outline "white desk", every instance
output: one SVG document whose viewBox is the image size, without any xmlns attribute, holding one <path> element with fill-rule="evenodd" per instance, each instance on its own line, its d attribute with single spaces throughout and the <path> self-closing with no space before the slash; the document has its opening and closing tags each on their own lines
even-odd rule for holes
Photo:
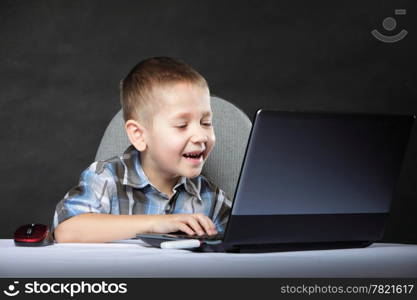
<svg viewBox="0 0 417 300">
<path fill-rule="evenodd" d="M 327 250 L 250 254 L 218 253 L 195 253 L 185 250 L 158 249 L 149 247 L 140 240 L 98 244 L 57 244 L 45 247 L 15 247 L 13 239 L 0 240 L 0 277 L 106 277 L 110 278 L 123 277 L 284 277 L 288 278 L 299 277 L 329 278 L 340 277 L 373 277 L 377 278 L 396 277 L 417 277 L 417 245 L 393 244 L 374 244 L 367 248 L 355 249 Z"/>
</svg>

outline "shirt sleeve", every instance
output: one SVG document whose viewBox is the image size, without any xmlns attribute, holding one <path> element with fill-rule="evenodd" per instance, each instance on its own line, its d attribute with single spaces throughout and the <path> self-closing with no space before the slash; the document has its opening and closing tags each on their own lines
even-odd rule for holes
<svg viewBox="0 0 417 300">
<path fill-rule="evenodd" d="M 105 170 L 99 173 L 96 172 L 98 162 L 93 162 L 87 169 L 83 171 L 80 177 L 79 184 L 68 191 L 68 192 L 61 201 L 57 204 L 51 228 L 52 234 L 58 225 L 58 224 L 74 216 L 85 213 L 110 213 L 110 201 L 111 197 L 110 186 L 114 178 Z"/>
<path fill-rule="evenodd" d="M 217 186 L 215 196 L 216 194 L 216 200 L 213 217 L 213 223 L 215 224 L 217 232 L 219 233 L 223 233 L 226 227 L 231 211 L 232 202 L 228 199 L 224 191 L 220 189 Z"/>
</svg>

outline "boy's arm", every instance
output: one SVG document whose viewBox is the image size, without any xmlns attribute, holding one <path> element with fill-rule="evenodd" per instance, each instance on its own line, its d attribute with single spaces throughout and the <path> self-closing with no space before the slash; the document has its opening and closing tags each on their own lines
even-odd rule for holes
<svg viewBox="0 0 417 300">
<path fill-rule="evenodd" d="M 97 168 L 100 162 L 93 162 L 87 169 L 83 171 L 80 177 L 79 184 L 68 191 L 64 198 L 57 204 L 51 228 L 51 231 L 55 239 L 59 242 L 69 240 L 73 240 L 79 233 L 76 227 L 72 233 L 73 227 L 79 216 L 97 213 L 106 214 L 110 213 L 111 201 L 115 191 L 111 186 L 114 186 L 114 179 L 111 173 L 102 169 L 98 172 Z M 70 220 L 74 218 L 76 220 Z"/>
<path fill-rule="evenodd" d="M 75 216 L 59 224 L 55 231 L 55 237 L 58 242 L 78 243 L 91 242 L 99 243 L 131 238 L 141 233 L 166 233 L 178 231 L 182 231 L 190 235 L 216 234 L 215 226 L 208 217 L 201 214 L 184 214 L 162 215 L 117 215 L 93 213 L 88 213 Z"/>
<path fill-rule="evenodd" d="M 109 242 L 109 241 L 126 239 L 134 237 L 137 233 L 143 233 L 151 231 L 151 226 L 152 216 L 146 215 L 116 215 L 96 213 L 84 213 L 70 218 L 59 224 L 55 231 L 55 238 L 57 242 L 78 243 L 90 242 L 91 243 Z"/>
</svg>

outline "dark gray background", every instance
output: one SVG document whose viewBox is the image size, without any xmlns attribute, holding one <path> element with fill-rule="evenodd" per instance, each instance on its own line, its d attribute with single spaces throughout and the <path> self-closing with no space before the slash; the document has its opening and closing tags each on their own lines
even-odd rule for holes
<svg viewBox="0 0 417 300">
<path fill-rule="evenodd" d="M 67 191 L 78 182 L 79 175 L 93 160 L 102 135 L 108 122 L 119 109 L 118 83 L 138 61 L 148 57 L 161 55 L 181 58 L 199 70 L 208 80 L 212 93 L 235 103 L 252 118 L 258 108 L 393 113 L 417 113 L 416 33 L 417 1 L 403 1 L 242 1 L 236 2 L 206 1 L 0 1 L 0 139 L 1 201 L 0 238 L 10 238 L 18 225 L 31 222 L 50 224 L 55 206 Z M 417 188 L 417 131 L 414 130 L 394 200 L 384 241 L 417 243 Z M 410 34 L 398 43 L 388 44 L 377 41 L 370 33 L 373 28 L 389 35 L 382 27 L 382 19 L 394 16 L 398 24 L 394 34 L 404 27 Z M 395 8 L 407 8 L 407 16 L 395 16 Z"/>
</svg>

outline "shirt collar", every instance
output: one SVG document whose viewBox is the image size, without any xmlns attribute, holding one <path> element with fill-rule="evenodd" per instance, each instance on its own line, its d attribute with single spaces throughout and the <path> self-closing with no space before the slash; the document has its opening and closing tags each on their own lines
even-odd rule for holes
<svg viewBox="0 0 417 300">
<path fill-rule="evenodd" d="M 140 156 L 140 152 L 131 144 L 125 151 L 122 156 L 122 162 L 124 163 L 125 167 L 123 180 L 123 184 L 126 185 L 141 189 L 151 184 L 148 178 L 144 172 L 141 165 Z M 196 196 L 200 200 L 202 200 L 200 195 L 201 187 L 201 178 L 202 177 L 198 176 L 194 178 L 188 178 L 184 176 L 181 176 L 174 187 L 175 191 L 179 186 L 183 185 L 185 190 L 190 194 Z"/>
</svg>

